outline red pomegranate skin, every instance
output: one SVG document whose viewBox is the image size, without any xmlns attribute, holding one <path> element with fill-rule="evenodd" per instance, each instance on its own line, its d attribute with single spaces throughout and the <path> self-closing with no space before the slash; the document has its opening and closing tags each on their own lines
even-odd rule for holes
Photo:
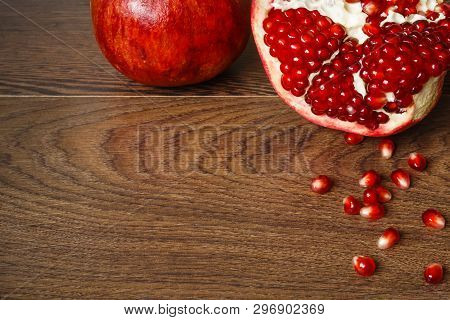
<svg viewBox="0 0 450 320">
<path fill-rule="evenodd" d="M 244 49 L 249 38 L 250 0 L 222 0 L 218 1 L 204 0 L 91 0 L 91 10 L 94 30 L 97 41 L 104 55 L 115 68 L 128 77 L 138 82 L 154 86 L 169 87 L 194 84 L 209 80 L 225 70 L 237 59 Z"/>
</svg>

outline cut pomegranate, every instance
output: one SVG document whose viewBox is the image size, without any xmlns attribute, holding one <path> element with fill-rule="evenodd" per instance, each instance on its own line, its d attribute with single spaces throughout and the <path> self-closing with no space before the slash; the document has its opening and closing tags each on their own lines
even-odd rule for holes
<svg viewBox="0 0 450 320">
<path fill-rule="evenodd" d="M 252 15 L 252 27 L 256 43 L 266 71 L 276 91 L 284 101 L 306 119 L 319 125 L 365 136 L 387 136 L 401 131 L 422 120 L 436 104 L 440 96 L 445 75 L 450 63 L 450 20 L 447 6 L 442 5 L 443 0 L 428 1 L 408 0 L 373 0 L 353 1 L 337 0 L 330 2 L 326 0 L 253 0 Z"/>
<path fill-rule="evenodd" d="M 344 212 L 349 215 L 357 215 L 360 213 L 361 205 L 361 204 L 355 197 L 351 196 L 347 196 L 343 201 L 344 208 Z"/>
<path fill-rule="evenodd" d="M 358 274 L 365 277 L 372 276 L 376 270 L 376 266 L 375 262 L 372 258 L 365 256 L 356 256 L 352 258 L 352 263 L 355 270 Z"/>
<path fill-rule="evenodd" d="M 345 133 L 344 137 L 345 141 L 348 145 L 355 145 L 359 144 L 364 140 L 364 136 L 358 134 L 350 133 Z"/>
<path fill-rule="evenodd" d="M 363 193 L 363 203 L 366 205 L 376 204 L 379 202 L 378 198 L 378 194 L 375 188 L 367 188 Z"/>
<path fill-rule="evenodd" d="M 370 171 L 365 172 L 359 181 L 359 185 L 362 187 L 366 188 L 370 188 L 375 186 L 380 183 L 381 179 L 381 178 L 377 172 L 373 170 L 368 170 Z"/>
<path fill-rule="evenodd" d="M 424 273 L 424 277 L 426 282 L 432 284 L 438 284 L 442 282 L 444 273 L 442 265 L 438 263 L 432 263 L 426 267 Z"/>
<path fill-rule="evenodd" d="M 391 173 L 391 179 L 394 184 L 399 188 L 404 190 L 409 188 L 410 186 L 410 177 L 409 173 L 402 169 L 397 169 Z"/>
<path fill-rule="evenodd" d="M 394 228 L 387 228 L 383 233 L 379 239 L 377 243 L 378 248 L 381 249 L 387 249 L 392 247 L 399 242 L 400 238 L 400 234 L 399 231 Z"/>
<path fill-rule="evenodd" d="M 382 186 L 377 186 L 375 189 L 377 193 L 378 199 L 381 203 L 384 203 L 390 201 L 392 198 L 392 196 L 391 192 Z"/>
<path fill-rule="evenodd" d="M 438 211 L 434 209 L 427 209 L 422 215 L 422 220 L 424 224 L 428 227 L 436 229 L 443 229 L 445 226 L 446 222 L 444 216 Z"/>
<path fill-rule="evenodd" d="M 381 204 L 373 204 L 361 208 L 360 213 L 361 216 L 367 219 L 373 220 L 377 220 L 383 217 L 385 213 L 385 209 L 383 205 Z"/>
<path fill-rule="evenodd" d="M 332 181 L 327 176 L 323 175 L 319 175 L 319 176 L 313 179 L 312 178 L 311 189 L 312 191 L 321 194 L 327 193 L 331 188 L 332 186 Z"/>
<path fill-rule="evenodd" d="M 381 154 L 382 158 L 386 159 L 390 159 L 391 158 L 393 154 L 395 149 L 395 145 L 393 141 L 390 139 L 383 139 L 379 144 L 379 146 L 378 147 L 381 152 Z"/>
<path fill-rule="evenodd" d="M 408 162 L 409 166 L 413 169 L 417 170 L 418 171 L 424 171 L 427 165 L 427 161 L 425 157 L 421 154 L 416 152 L 409 154 Z"/>
</svg>

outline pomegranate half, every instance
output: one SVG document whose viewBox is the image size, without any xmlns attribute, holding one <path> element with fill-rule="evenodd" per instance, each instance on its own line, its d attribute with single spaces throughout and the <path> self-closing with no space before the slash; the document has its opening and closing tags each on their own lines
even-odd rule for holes
<svg viewBox="0 0 450 320">
<path fill-rule="evenodd" d="M 91 0 L 91 11 L 94 30 L 97 41 L 104 55 L 117 70 L 135 81 L 154 86 L 170 87 L 194 84 L 211 79 L 229 67 L 240 55 L 248 42 L 250 31 L 249 20 L 250 0 L 226 0 L 216 1 L 194 0 Z"/>
<path fill-rule="evenodd" d="M 439 0 L 253 0 L 252 11 L 252 28 L 256 44 L 267 74 L 275 90 L 284 101 L 307 120 L 322 126 L 366 136 L 388 136 L 404 130 L 423 119 L 437 103 L 441 93 L 444 79 L 450 63 L 450 14 L 449 5 Z"/>
</svg>

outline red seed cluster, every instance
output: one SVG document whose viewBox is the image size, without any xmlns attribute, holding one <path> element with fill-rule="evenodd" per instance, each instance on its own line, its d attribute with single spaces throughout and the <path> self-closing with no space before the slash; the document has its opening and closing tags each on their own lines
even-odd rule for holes
<svg viewBox="0 0 450 320">
<path fill-rule="evenodd" d="M 413 95 L 420 92 L 423 86 L 430 78 L 439 76 L 449 67 L 450 59 L 450 41 L 448 33 L 450 29 L 444 25 L 445 19 L 440 25 L 421 20 L 413 24 L 407 23 L 400 24 L 387 23 L 383 26 L 381 34 L 370 37 L 363 45 L 364 57 L 362 61 L 363 67 L 360 73 L 362 79 L 366 82 L 367 94 L 365 98 L 365 104 L 374 110 L 383 109 L 391 113 L 402 113 L 413 101 Z M 394 101 L 388 101 L 386 93 L 394 93 Z"/>
<path fill-rule="evenodd" d="M 382 13 L 386 13 L 389 8 L 394 8 L 395 12 L 405 15 L 416 14 L 417 12 L 417 7 L 419 0 L 364 0 L 361 2 L 363 10 L 367 15 L 372 16 L 378 16 L 382 14 Z"/>
<path fill-rule="evenodd" d="M 440 16 L 439 12 L 447 14 L 450 7 L 445 4 L 439 5 L 434 13 L 417 12 L 417 0 L 364 0 L 360 3 L 368 17 L 363 31 L 370 36 L 362 45 L 356 39 L 346 38 L 346 30 L 340 25 L 333 22 L 329 17 L 323 16 L 316 10 L 311 11 L 305 8 L 292 9 L 285 11 L 272 8 L 263 23 L 265 44 L 270 48 L 270 54 L 280 61 L 281 81 L 282 87 L 296 97 L 304 96 L 306 102 L 311 105 L 311 110 L 313 114 L 361 124 L 371 130 L 377 130 L 379 126 L 388 122 L 392 113 L 404 113 L 413 102 L 413 95 L 419 93 L 430 78 L 439 76 L 450 67 L 450 18 L 434 22 L 420 20 L 413 23 L 398 24 L 390 22 L 382 24 L 385 19 L 387 10 L 394 10 L 402 15 L 421 14 L 433 20 Z M 354 87 L 354 73 L 358 73 L 364 82 L 367 94 L 363 97 Z M 331 61 L 324 63 L 330 59 L 337 52 Z M 315 75 L 311 81 L 311 73 Z"/>
<path fill-rule="evenodd" d="M 354 39 L 349 39 L 341 46 L 340 51 L 330 62 L 325 64 L 317 75 L 313 78 L 311 86 L 304 100 L 311 105 L 312 112 L 316 115 L 326 115 L 332 118 L 337 118 L 341 120 L 353 122 L 365 119 L 370 111 L 363 108 L 363 97 L 355 90 L 353 74 L 359 71 L 361 65 L 359 61 L 362 55 L 362 49 Z"/>
<path fill-rule="evenodd" d="M 364 25 L 363 30 L 367 35 L 371 36 L 377 34 L 381 33 L 381 24 L 386 18 L 388 10 L 393 10 L 398 13 L 405 16 L 412 14 L 417 14 L 417 7 L 419 0 L 362 0 L 361 3 L 363 12 L 367 14 L 366 24 Z M 434 13 L 433 18 L 438 18 L 434 15 L 440 16 L 438 13 L 431 12 L 429 13 L 421 13 L 424 15 L 430 14 L 430 16 Z"/>
<path fill-rule="evenodd" d="M 333 23 L 330 18 L 320 15 L 317 10 L 311 11 L 304 8 L 292 9 L 284 12 L 277 9 L 272 9 L 262 25 L 266 33 L 264 39 L 265 43 L 270 49 L 270 54 L 278 59 L 281 63 L 280 69 L 283 74 L 281 81 L 284 89 L 291 92 L 295 96 L 303 96 L 309 86 L 309 82 L 308 78 L 310 74 L 318 71 L 322 65 L 322 62 L 329 59 L 333 53 L 338 49 L 343 39 L 346 35 L 345 30 L 341 25 Z"/>
</svg>

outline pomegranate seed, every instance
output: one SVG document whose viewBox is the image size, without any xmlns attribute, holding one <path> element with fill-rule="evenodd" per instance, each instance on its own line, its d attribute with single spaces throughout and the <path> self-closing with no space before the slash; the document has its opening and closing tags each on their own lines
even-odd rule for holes
<svg viewBox="0 0 450 320">
<path fill-rule="evenodd" d="M 364 136 L 358 134 L 352 133 L 346 133 L 344 136 L 345 142 L 349 145 L 356 145 L 360 143 L 364 140 Z"/>
<path fill-rule="evenodd" d="M 377 204 L 378 202 L 378 195 L 377 191 L 373 188 L 367 188 L 363 193 L 363 203 L 366 205 Z"/>
<path fill-rule="evenodd" d="M 382 158 L 386 159 L 390 159 L 392 156 L 395 149 L 395 145 L 393 141 L 390 139 L 384 139 L 379 143 L 378 147 L 381 152 L 381 154 Z"/>
<path fill-rule="evenodd" d="M 319 176 L 313 179 L 312 178 L 311 189 L 312 191 L 321 194 L 327 193 L 331 188 L 332 186 L 332 182 L 327 176 L 323 175 L 319 175 Z"/>
<path fill-rule="evenodd" d="M 439 284 L 443 279 L 443 274 L 444 274 L 442 265 L 438 263 L 432 263 L 426 267 L 424 273 L 424 277 L 426 282 L 432 284 Z"/>
<path fill-rule="evenodd" d="M 399 242 L 400 238 L 400 233 L 394 228 L 389 228 L 387 229 L 386 229 L 378 240 L 377 245 L 379 249 L 387 249 L 392 247 Z"/>
<path fill-rule="evenodd" d="M 373 204 L 368 206 L 362 207 L 360 211 L 360 215 L 365 218 L 372 220 L 377 220 L 383 217 L 385 213 L 385 209 L 383 205 L 381 204 Z"/>
<path fill-rule="evenodd" d="M 387 101 L 387 100 L 384 94 L 375 94 L 369 93 L 365 98 L 365 103 L 366 101 L 367 105 L 374 109 L 378 109 L 382 108 L 386 105 Z M 383 75 L 379 74 L 377 74 L 377 77 L 379 77 L 383 78 Z"/>
<path fill-rule="evenodd" d="M 402 169 L 397 169 L 391 173 L 391 179 L 394 184 L 399 188 L 404 190 L 409 188 L 410 186 L 410 177 L 409 173 Z"/>
<path fill-rule="evenodd" d="M 329 29 L 330 34 L 336 38 L 341 39 L 345 36 L 345 29 L 339 24 L 333 24 Z"/>
<path fill-rule="evenodd" d="M 408 160 L 408 164 L 411 168 L 416 170 L 418 171 L 422 171 L 426 168 L 427 164 L 427 160 L 426 159 L 422 154 L 415 152 L 410 154 Z"/>
<path fill-rule="evenodd" d="M 377 193 L 378 198 L 378 202 L 379 201 L 383 203 L 390 201 L 392 199 L 392 195 L 391 192 L 382 186 L 377 186 L 375 189 Z"/>
<path fill-rule="evenodd" d="M 424 224 L 428 227 L 436 229 L 443 229 L 445 226 L 446 222 L 444 216 L 438 211 L 434 209 L 427 209 L 422 215 L 422 220 Z"/>
<path fill-rule="evenodd" d="M 376 266 L 375 262 L 372 258 L 365 256 L 356 256 L 352 258 L 352 263 L 355 270 L 358 274 L 365 277 L 372 276 L 376 270 Z"/>
<path fill-rule="evenodd" d="M 363 174 L 363 175 L 359 181 L 359 185 L 362 187 L 369 188 L 373 187 L 380 183 L 381 179 L 378 173 L 373 170 L 370 170 Z"/>
<path fill-rule="evenodd" d="M 355 197 L 351 196 L 347 196 L 343 201 L 344 208 L 344 212 L 347 214 L 352 215 L 357 215 L 360 213 L 361 205 L 360 203 Z"/>
</svg>

